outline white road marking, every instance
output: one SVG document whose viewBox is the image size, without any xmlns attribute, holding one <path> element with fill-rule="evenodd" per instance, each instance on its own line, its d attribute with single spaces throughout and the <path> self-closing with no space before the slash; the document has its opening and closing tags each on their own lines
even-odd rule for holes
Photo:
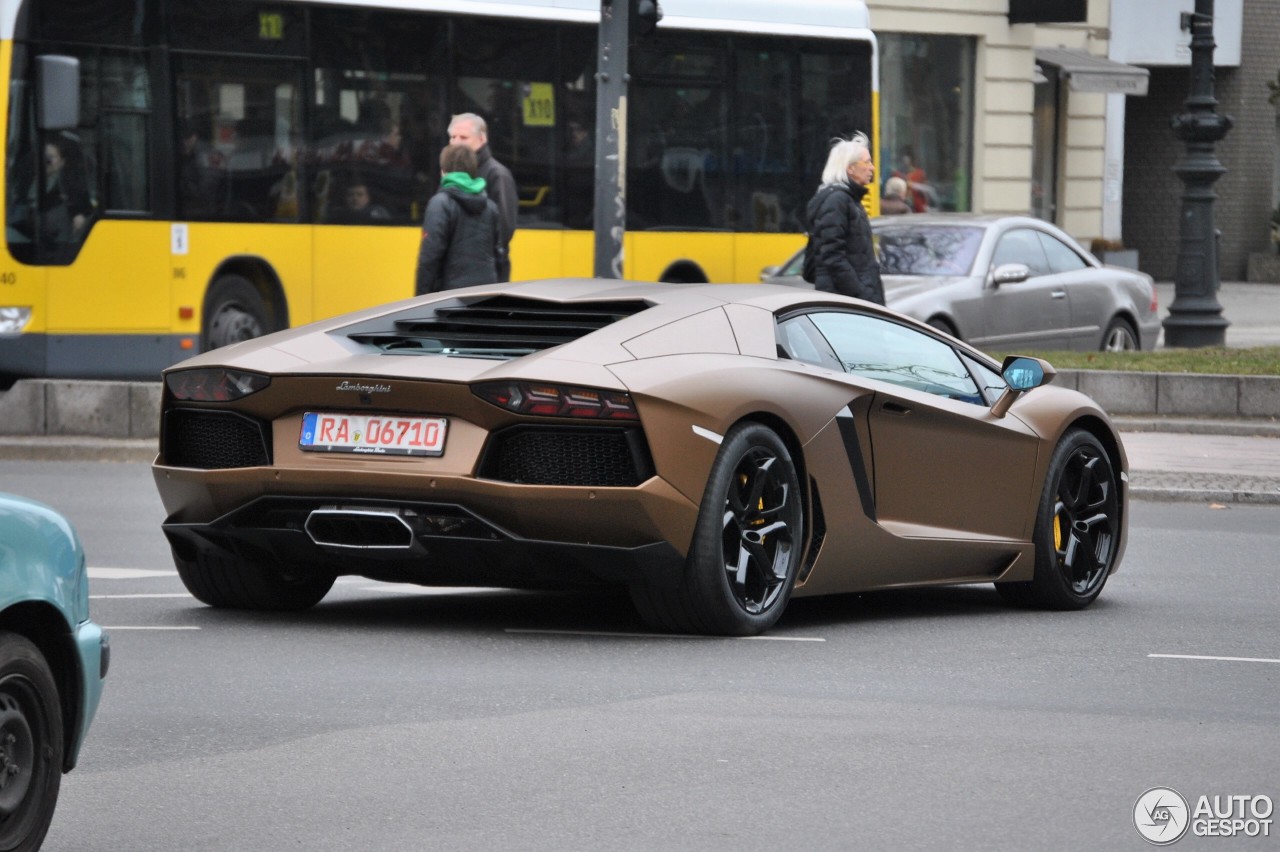
<svg viewBox="0 0 1280 852">
<path fill-rule="evenodd" d="M 387 583 L 363 586 L 358 591 L 381 592 L 389 592 L 405 594 L 422 594 L 427 595 L 487 593 L 510 593 L 515 590 L 501 588 L 487 587 L 432 587 L 413 584 Z"/>
<path fill-rule="evenodd" d="M 104 625 L 103 629 L 107 631 L 125 631 L 129 630 L 150 631 L 198 631 L 202 629 L 197 626 L 132 626 L 110 625 Z"/>
<path fill-rule="evenodd" d="M 1157 658 L 1214 661 L 1241 662 L 1247 662 L 1280 664 L 1280 659 L 1262 658 L 1255 658 L 1220 656 L 1198 655 L 1164 654 L 1148 654 L 1148 658 Z"/>
<path fill-rule="evenodd" d="M 771 641 L 810 642 L 826 642 L 825 638 L 813 637 L 760 636 L 730 637 L 703 635 L 697 635 L 595 631 L 550 630 L 506 628 L 506 633 L 528 634 L 593 636 L 624 638 L 666 639 L 741 639 Z"/>
<path fill-rule="evenodd" d="M 90 600 L 109 599 L 134 599 L 157 598 L 185 598 L 192 599 L 191 595 L 187 593 L 156 593 L 154 594 L 118 594 L 90 595 Z"/>
<path fill-rule="evenodd" d="M 154 570 L 130 568 L 106 567 L 88 567 L 88 574 L 91 579 L 137 579 L 157 577 L 169 577 L 178 576 L 175 570 Z"/>
</svg>

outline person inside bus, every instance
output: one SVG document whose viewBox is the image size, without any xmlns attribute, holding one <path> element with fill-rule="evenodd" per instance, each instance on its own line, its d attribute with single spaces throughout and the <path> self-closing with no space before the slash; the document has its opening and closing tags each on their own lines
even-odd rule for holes
<svg viewBox="0 0 1280 852">
<path fill-rule="evenodd" d="M 424 219 L 416 276 L 415 291 L 417 295 L 468 286 L 499 282 L 503 250 L 498 208 L 486 192 L 486 181 L 479 176 L 476 154 L 465 144 L 450 144 L 440 154 L 441 187 L 428 203 Z"/>
<path fill-rule="evenodd" d="M 182 216 L 189 219 L 198 219 L 212 216 L 219 211 L 221 192 L 225 177 L 224 158 L 200 133 L 195 123 L 188 120 L 181 125 L 180 132 L 179 191 Z"/>
<path fill-rule="evenodd" d="M 882 304 L 885 300 L 879 265 L 875 253 L 869 219 L 861 203 L 875 174 L 865 134 L 855 133 L 851 139 L 837 139 L 830 150 L 818 190 L 807 205 L 806 214 L 807 229 L 813 251 L 813 282 L 817 290 L 833 292 Z M 805 267 L 811 266 L 807 256 Z"/>
<path fill-rule="evenodd" d="M 488 145 L 487 125 L 483 118 L 473 113 L 462 113 L 452 117 L 448 130 L 450 144 L 462 144 L 475 153 L 478 165 L 478 176 L 484 179 L 488 197 L 494 201 L 499 212 L 501 231 L 500 246 L 501 250 L 499 282 L 510 281 L 510 268 L 509 245 L 516 226 L 518 195 L 513 175 L 508 168 L 493 157 Z"/>
<path fill-rule="evenodd" d="M 330 222 L 345 224 L 372 224 L 391 221 L 391 215 L 384 206 L 374 203 L 371 191 L 365 179 L 357 173 L 348 180 L 343 191 L 343 204 L 330 215 Z"/>
<path fill-rule="evenodd" d="M 79 147 L 67 138 L 59 136 L 46 143 L 44 150 L 44 186 L 40 196 L 42 239 L 59 243 L 67 243 L 78 240 L 84 235 L 89 217 L 93 211 L 92 202 L 82 168 Z"/>
</svg>

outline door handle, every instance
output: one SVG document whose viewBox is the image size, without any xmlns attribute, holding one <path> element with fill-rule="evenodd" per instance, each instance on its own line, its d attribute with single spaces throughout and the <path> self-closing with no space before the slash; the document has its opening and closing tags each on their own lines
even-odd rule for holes
<svg viewBox="0 0 1280 852">
<path fill-rule="evenodd" d="M 894 402 L 885 402 L 880 409 L 886 413 L 901 416 L 909 415 L 912 411 L 910 407 Z"/>
<path fill-rule="evenodd" d="M 1051 299 L 1058 300 L 1066 298 L 1066 290 L 1057 290 L 1051 292 Z"/>
</svg>

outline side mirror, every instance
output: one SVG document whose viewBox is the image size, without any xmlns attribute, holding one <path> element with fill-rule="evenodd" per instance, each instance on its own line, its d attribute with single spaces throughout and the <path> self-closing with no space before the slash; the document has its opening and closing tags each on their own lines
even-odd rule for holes
<svg viewBox="0 0 1280 852">
<path fill-rule="evenodd" d="M 73 57 L 56 55 L 42 55 L 36 57 L 37 109 L 37 125 L 42 130 L 73 130 L 78 127 L 80 114 L 80 85 L 79 60 Z"/>
<path fill-rule="evenodd" d="M 762 281 L 777 275 L 781 268 L 781 265 L 770 265 L 765 267 L 761 270 L 760 277 Z"/>
<path fill-rule="evenodd" d="M 991 412 L 994 417 L 1001 418 L 1006 414 L 1013 403 L 1020 395 L 1035 388 L 1051 383 L 1056 375 L 1056 370 L 1047 362 L 1041 359 L 1017 356 L 1007 356 L 1003 363 L 1001 373 L 1008 386 L 1006 390 L 991 408 Z"/>
<path fill-rule="evenodd" d="M 993 283 L 997 286 L 1022 282 L 1030 278 L 1030 268 L 1024 264 L 1018 263 L 1010 263 L 997 266 L 993 273 Z"/>
</svg>

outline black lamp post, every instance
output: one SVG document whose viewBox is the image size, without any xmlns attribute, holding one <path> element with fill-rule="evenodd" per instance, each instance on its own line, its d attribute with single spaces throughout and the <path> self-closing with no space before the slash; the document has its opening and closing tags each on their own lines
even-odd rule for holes
<svg viewBox="0 0 1280 852">
<path fill-rule="evenodd" d="M 1172 118 L 1173 130 L 1186 144 L 1186 156 L 1173 168 L 1183 182 L 1180 228 L 1180 245 L 1175 274 L 1175 296 L 1163 325 L 1166 347 L 1204 347 L 1224 344 L 1228 320 L 1220 315 L 1223 309 L 1217 298 L 1219 275 L 1216 229 L 1214 223 L 1214 183 L 1226 170 L 1215 156 L 1214 143 L 1223 138 L 1234 123 L 1230 116 L 1220 116 L 1215 112 L 1213 50 L 1213 0 L 1196 0 L 1194 13 L 1183 13 L 1182 28 L 1191 30 L 1191 84 L 1185 112 Z"/>
</svg>

